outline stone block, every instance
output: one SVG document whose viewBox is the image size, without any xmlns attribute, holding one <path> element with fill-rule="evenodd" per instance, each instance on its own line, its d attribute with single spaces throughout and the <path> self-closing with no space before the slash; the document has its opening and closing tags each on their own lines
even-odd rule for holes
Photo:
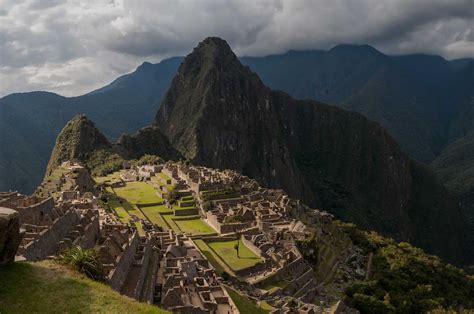
<svg viewBox="0 0 474 314">
<path fill-rule="evenodd" d="M 2 207 L 0 207 L 0 267 L 8 264 L 14 261 L 16 253 L 22 237 L 20 230 L 19 213 L 13 209 Z"/>
</svg>

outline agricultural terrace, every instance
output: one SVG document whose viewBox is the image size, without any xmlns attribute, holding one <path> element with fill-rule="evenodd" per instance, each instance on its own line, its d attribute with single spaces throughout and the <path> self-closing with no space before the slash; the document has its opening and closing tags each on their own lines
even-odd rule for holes
<svg viewBox="0 0 474 314">
<path fill-rule="evenodd" d="M 236 271 L 247 268 L 253 266 L 259 262 L 262 261 L 261 258 L 244 245 L 244 243 L 239 239 L 238 241 L 236 240 L 221 242 L 211 242 L 207 244 L 232 270 Z M 238 242 L 238 254 L 235 247 Z"/>
</svg>

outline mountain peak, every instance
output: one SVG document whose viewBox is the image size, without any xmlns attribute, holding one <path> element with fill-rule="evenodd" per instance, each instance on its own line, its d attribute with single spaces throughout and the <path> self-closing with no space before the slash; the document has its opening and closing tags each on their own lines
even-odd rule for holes
<svg viewBox="0 0 474 314">
<path fill-rule="evenodd" d="M 230 47 L 227 42 L 227 41 L 219 37 L 211 37 L 213 36 L 205 38 L 202 42 L 199 43 L 198 47 L 204 45 L 209 45 L 225 47 L 229 49 L 230 49 Z"/>
<path fill-rule="evenodd" d="M 208 37 L 198 44 L 198 46 L 194 48 L 191 54 L 186 57 L 183 63 L 183 67 L 185 72 L 196 67 L 196 66 L 201 70 L 209 70 L 212 68 L 216 68 L 220 71 L 225 67 L 239 66 L 242 67 L 241 63 L 226 41 L 217 37 Z"/>
<path fill-rule="evenodd" d="M 153 68 L 153 64 L 147 61 L 144 61 L 141 65 L 137 67 L 137 71 L 151 68 L 152 66 Z"/>
<path fill-rule="evenodd" d="M 257 91 L 261 94 L 266 88 L 256 74 L 250 71 L 248 67 L 244 66 L 233 52 L 225 40 L 215 37 L 209 37 L 199 43 L 183 61 L 164 98 L 156 117 L 156 121 L 160 128 L 165 131 L 165 135 L 175 139 L 172 143 L 187 157 L 191 159 L 195 156 L 197 148 L 196 143 L 191 136 L 190 130 L 195 126 L 189 126 L 189 121 L 198 121 L 193 117 L 209 114 L 218 110 L 222 110 L 227 107 L 240 105 L 244 103 L 248 106 L 256 105 L 254 95 L 249 93 Z M 181 136 L 175 137 L 178 133 Z"/>
<path fill-rule="evenodd" d="M 369 54 L 376 55 L 385 56 L 384 54 L 379 51 L 375 48 L 367 44 L 360 44 L 362 45 L 354 44 L 339 44 L 334 47 L 327 52 L 331 53 L 335 53 L 356 54 Z"/>
<path fill-rule="evenodd" d="M 98 130 L 93 122 L 85 115 L 81 114 L 74 117 L 67 123 L 58 135 L 50 160 L 47 167 L 46 176 L 52 173 L 52 171 L 64 161 L 75 159 L 83 159 L 88 154 L 101 147 L 111 147 L 111 145 L 102 133 Z"/>
</svg>

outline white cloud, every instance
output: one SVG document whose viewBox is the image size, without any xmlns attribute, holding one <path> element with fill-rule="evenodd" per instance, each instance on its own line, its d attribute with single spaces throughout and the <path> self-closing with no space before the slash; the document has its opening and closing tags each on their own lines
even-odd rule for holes
<svg viewBox="0 0 474 314">
<path fill-rule="evenodd" d="M 67 0 L 0 0 L 0 95 L 20 91 L 43 89 L 67 95 L 77 95 L 98 87 L 131 70 L 145 60 L 155 62 L 167 56 L 182 55 L 190 51 L 199 41 L 208 36 L 219 36 L 227 40 L 238 55 L 261 55 L 284 52 L 290 49 L 327 49 L 339 43 L 367 43 L 388 54 L 399 54 L 419 52 L 443 55 L 447 58 L 474 57 L 473 0 L 263 0 L 259 1 L 243 0 L 199 0 L 195 1 L 179 0 L 99 0 L 89 1 Z"/>
</svg>

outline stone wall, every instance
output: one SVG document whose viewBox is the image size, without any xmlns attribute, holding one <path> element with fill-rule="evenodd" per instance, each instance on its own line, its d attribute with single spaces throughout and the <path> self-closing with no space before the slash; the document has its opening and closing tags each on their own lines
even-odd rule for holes
<svg viewBox="0 0 474 314">
<path fill-rule="evenodd" d="M 197 215 L 198 213 L 198 209 L 194 207 L 189 209 L 184 209 L 174 210 L 174 215 L 177 216 L 182 216 Z"/>
<path fill-rule="evenodd" d="M 142 290 L 145 289 L 144 284 L 146 280 L 146 276 L 148 271 L 148 267 L 150 267 L 150 258 L 152 253 L 152 249 L 150 240 L 148 238 L 143 249 L 143 254 L 140 259 L 139 261 L 135 261 L 134 264 L 139 265 L 141 266 L 139 276 L 133 297 L 137 300 L 139 301 Z"/>
<path fill-rule="evenodd" d="M 44 259 L 49 256 L 56 253 L 60 242 L 75 226 L 79 221 L 79 215 L 73 210 L 69 210 L 62 216 L 53 221 L 52 225 L 48 228 L 40 232 L 37 238 L 29 243 L 21 250 L 19 252 L 26 260 L 39 260 Z"/>
<path fill-rule="evenodd" d="M 99 221 L 98 217 L 92 217 L 92 221 L 84 228 L 84 233 L 80 240 L 81 244 L 82 247 L 87 248 L 93 248 L 95 245 L 99 236 L 100 228 Z"/>
<path fill-rule="evenodd" d="M 248 248 L 255 254 L 260 257 L 262 257 L 262 252 L 254 243 L 249 240 L 248 241 L 244 235 L 242 235 L 241 238 L 242 243 Z"/>
<path fill-rule="evenodd" d="M 305 261 L 303 258 L 299 258 L 285 265 L 281 268 L 274 272 L 272 275 L 265 278 L 257 283 L 256 285 L 260 287 L 276 282 L 293 277 L 293 275 L 298 273 L 298 269 L 300 269 L 304 267 Z"/>
<path fill-rule="evenodd" d="M 219 229 L 221 234 L 231 233 L 235 232 L 239 232 L 246 229 L 250 228 L 252 226 L 252 222 L 248 222 L 244 223 L 233 223 L 229 224 L 223 223 L 225 224 L 220 224 L 220 228 Z"/>
<path fill-rule="evenodd" d="M 54 207 L 54 201 L 52 197 L 44 199 L 39 198 L 35 196 L 32 196 L 19 201 L 18 205 L 15 209 L 19 212 L 20 216 L 20 222 L 21 224 L 25 223 L 35 225 L 39 225 L 42 219 L 46 215 L 50 215 Z"/>
<path fill-rule="evenodd" d="M 250 267 L 236 271 L 234 271 L 237 276 L 246 277 L 252 274 L 260 272 L 271 269 L 272 265 L 272 264 L 271 260 L 266 260 L 266 261 L 258 263 Z"/>
<path fill-rule="evenodd" d="M 208 225 L 209 224 L 221 234 L 224 234 L 238 232 L 252 227 L 252 222 L 240 223 L 230 223 L 228 224 L 219 222 L 216 215 L 209 211 L 206 213 Z"/>
<path fill-rule="evenodd" d="M 131 265 L 134 259 L 134 255 L 138 246 L 139 242 L 139 237 L 137 231 L 135 231 L 129 243 L 124 250 L 121 255 L 119 260 L 108 280 L 109 285 L 116 291 L 120 291 L 121 288 L 126 278 L 129 271 Z"/>
</svg>

